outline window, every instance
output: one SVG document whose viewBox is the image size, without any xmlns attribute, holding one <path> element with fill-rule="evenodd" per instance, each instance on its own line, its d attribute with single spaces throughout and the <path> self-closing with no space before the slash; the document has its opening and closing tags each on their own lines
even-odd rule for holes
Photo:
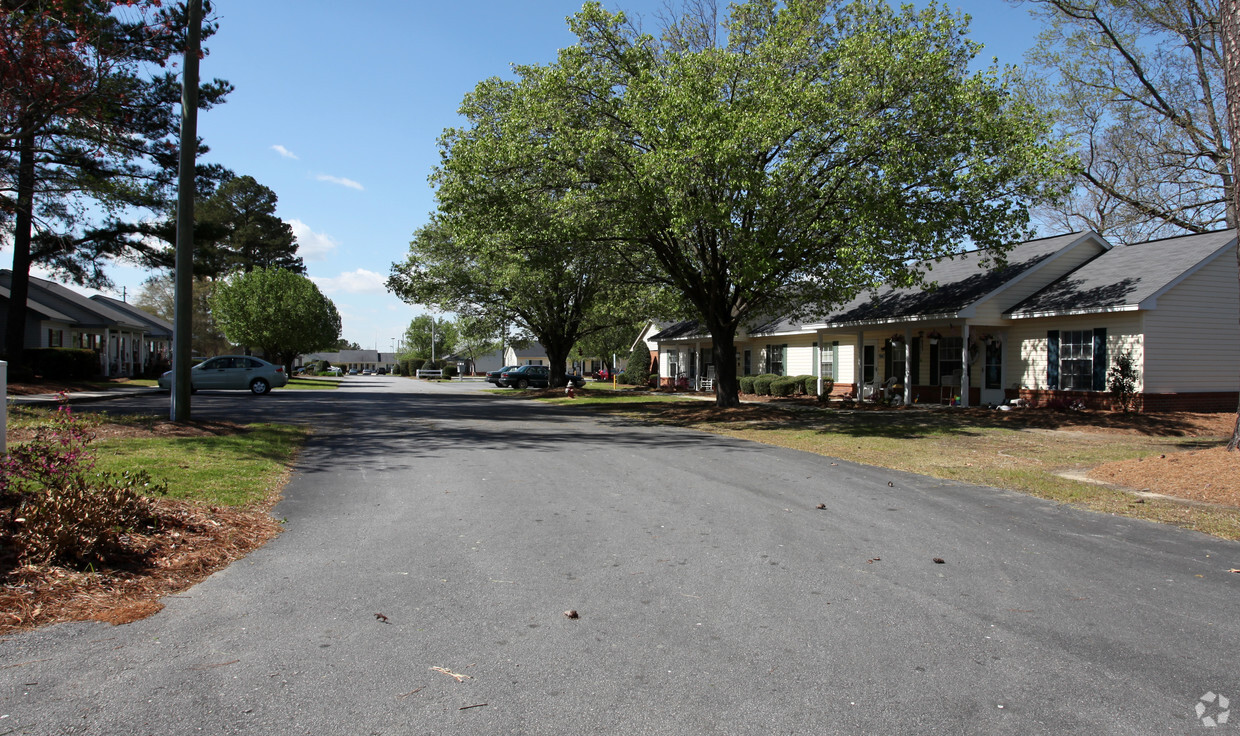
<svg viewBox="0 0 1240 736">
<path fill-rule="evenodd" d="M 821 352 L 820 361 L 820 376 L 825 379 L 837 380 L 836 369 L 839 342 L 834 340 L 829 348 L 825 346 Z"/>
<path fill-rule="evenodd" d="M 747 376 L 752 374 L 752 361 L 751 350 L 745 349 L 743 355 L 743 375 Z"/>
<path fill-rule="evenodd" d="M 666 361 L 668 369 L 668 377 L 675 379 L 679 376 L 680 366 L 679 355 L 678 351 L 670 350 L 667 353 Z"/>
<path fill-rule="evenodd" d="M 787 344 L 778 345 L 768 344 L 766 347 L 766 373 L 782 376 L 785 375 L 784 368 Z"/>
<path fill-rule="evenodd" d="M 867 384 L 872 383 L 875 375 L 875 358 L 876 350 L 875 345 L 865 345 L 862 353 L 863 357 L 862 362 L 862 381 Z"/>
<path fill-rule="evenodd" d="M 891 369 L 890 374 L 885 378 L 896 377 L 897 383 L 903 385 L 905 379 L 906 361 L 906 343 L 893 343 L 889 341 L 888 346 L 889 354 L 891 362 Z"/>
<path fill-rule="evenodd" d="M 1093 386 L 1093 330 L 1080 330 L 1078 331 L 1061 331 L 1060 336 L 1060 388 L 1064 390 L 1091 390 Z"/>
<path fill-rule="evenodd" d="M 963 341 L 962 337 L 944 337 L 940 339 L 938 348 L 940 385 L 950 385 L 953 375 L 958 375 L 963 372 L 963 363 L 962 359 Z"/>
</svg>

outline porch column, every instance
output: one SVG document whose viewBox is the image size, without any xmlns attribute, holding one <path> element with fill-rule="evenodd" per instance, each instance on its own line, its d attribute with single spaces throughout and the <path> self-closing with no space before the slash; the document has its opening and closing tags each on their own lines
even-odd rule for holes
<svg viewBox="0 0 1240 736">
<path fill-rule="evenodd" d="M 904 389 L 903 403 L 906 406 L 913 404 L 912 368 L 911 363 L 912 354 L 911 345 L 911 336 L 909 327 L 906 325 L 904 332 L 905 372 L 903 383 Z"/>
<path fill-rule="evenodd" d="M 860 402 L 863 398 L 864 384 L 863 370 L 864 352 L 864 330 L 859 330 L 857 334 L 857 343 L 854 358 L 855 368 L 854 379 L 856 390 L 856 400 Z"/>
<path fill-rule="evenodd" d="M 822 331 L 816 331 L 815 335 L 817 340 L 818 347 L 818 351 L 817 355 L 812 357 L 817 361 L 813 367 L 813 373 L 817 376 L 816 387 L 816 394 L 821 397 L 823 393 L 823 379 L 821 367 L 823 361 L 822 354 L 824 347 L 824 341 Z"/>
<path fill-rule="evenodd" d="M 111 353 L 112 349 L 111 340 L 111 332 L 110 328 L 105 327 L 103 335 L 103 375 L 106 377 L 111 377 Z"/>
<path fill-rule="evenodd" d="M 966 321 L 962 326 L 962 369 L 960 390 L 961 402 L 962 407 L 969 407 L 969 388 L 970 384 L 969 363 L 969 350 L 970 326 Z"/>
</svg>

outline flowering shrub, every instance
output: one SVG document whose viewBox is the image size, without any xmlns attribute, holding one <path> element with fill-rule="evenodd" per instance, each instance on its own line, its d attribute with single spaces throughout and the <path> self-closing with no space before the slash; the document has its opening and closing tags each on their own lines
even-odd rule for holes
<svg viewBox="0 0 1240 736">
<path fill-rule="evenodd" d="M 62 406 L 52 416 L 47 424 L 38 428 L 32 440 L 12 448 L 11 453 L 0 461 L 0 496 L 6 504 L 15 507 L 13 540 L 23 561 L 76 564 L 107 561 L 124 551 L 123 543 L 125 534 L 154 521 L 153 507 L 143 492 L 166 493 L 166 485 L 153 483 L 145 471 L 114 473 L 94 472 L 95 456 L 89 445 L 95 437 L 89 426 L 73 415 L 69 407 Z"/>
</svg>

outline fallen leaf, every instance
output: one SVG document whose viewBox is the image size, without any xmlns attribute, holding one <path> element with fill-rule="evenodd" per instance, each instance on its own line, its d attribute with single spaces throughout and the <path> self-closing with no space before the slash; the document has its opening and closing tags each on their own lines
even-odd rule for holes
<svg viewBox="0 0 1240 736">
<path fill-rule="evenodd" d="M 1228 570 L 1229 573 L 1240 573 L 1240 568 L 1233 568 Z"/>
<path fill-rule="evenodd" d="M 564 612 L 564 616 L 570 619 L 579 619 L 579 614 L 575 609 L 571 609 Z"/>
<path fill-rule="evenodd" d="M 463 682 L 464 679 L 472 679 L 470 676 L 456 673 L 442 667 L 430 667 L 430 671 L 436 671 L 454 678 L 458 683 Z"/>
<path fill-rule="evenodd" d="M 816 509 L 822 510 L 826 510 L 826 506 L 824 503 L 821 503 L 817 504 Z"/>
<path fill-rule="evenodd" d="M 384 623 L 389 623 L 388 617 L 382 613 L 375 613 L 375 618 L 380 621 Z"/>
<path fill-rule="evenodd" d="M 894 487 L 894 483 L 890 481 L 888 483 L 889 488 L 890 487 Z"/>
<path fill-rule="evenodd" d="M 936 564 L 945 564 L 945 560 L 941 558 L 937 557 L 936 557 L 931 560 Z"/>
<path fill-rule="evenodd" d="M 867 564 L 870 564 L 874 562 L 881 561 L 881 558 L 877 557 L 867 560 Z"/>
</svg>

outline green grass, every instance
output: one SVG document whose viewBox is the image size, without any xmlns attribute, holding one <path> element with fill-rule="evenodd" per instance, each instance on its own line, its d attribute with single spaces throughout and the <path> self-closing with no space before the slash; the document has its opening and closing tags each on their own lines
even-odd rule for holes
<svg viewBox="0 0 1240 736">
<path fill-rule="evenodd" d="M 336 378 L 314 377 L 303 377 L 299 376 L 290 378 L 288 384 L 281 388 L 288 389 L 293 389 L 326 390 L 330 390 L 338 388 L 341 380 Z"/>
<path fill-rule="evenodd" d="M 211 505 L 241 506 L 260 501 L 281 483 L 309 432 L 306 428 L 273 424 L 247 425 L 240 433 L 176 438 L 128 438 L 95 441 L 92 445 L 98 453 L 97 469 L 107 471 L 145 469 L 154 480 L 168 482 L 168 497 Z"/>
</svg>

